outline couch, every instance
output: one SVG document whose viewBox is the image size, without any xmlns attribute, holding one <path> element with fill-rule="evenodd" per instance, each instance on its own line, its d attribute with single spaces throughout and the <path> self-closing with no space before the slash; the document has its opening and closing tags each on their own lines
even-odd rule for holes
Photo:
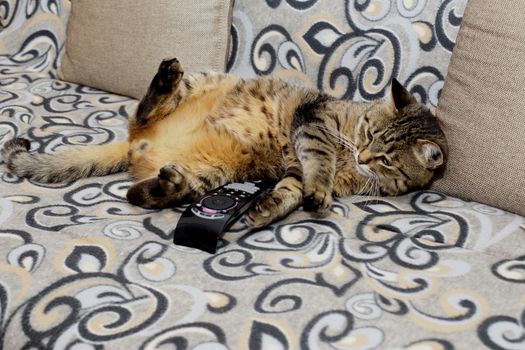
<svg viewBox="0 0 525 350">
<path fill-rule="evenodd" d="M 215 255 L 172 244 L 174 226 L 184 206 L 159 211 L 142 209 L 126 203 L 125 192 L 132 182 L 124 173 L 60 184 L 40 184 L 10 175 L 3 163 L 0 167 L 0 349 L 430 349 L 525 349 L 525 235 L 522 216 L 494 207 L 427 189 L 396 197 L 355 196 L 336 200 L 327 218 L 316 218 L 299 209 L 286 218 L 258 232 L 247 234 L 242 219 L 226 232 Z M 61 80 L 57 73 L 66 33 L 70 1 L 9 0 L 0 2 L 0 145 L 18 135 L 32 140 L 32 151 L 54 152 L 71 145 L 101 144 L 127 138 L 126 126 L 137 105 L 136 99 Z M 316 1 L 236 1 L 228 68 L 234 74 L 249 76 L 274 73 L 300 83 L 321 87 L 340 97 L 363 99 L 380 97 L 382 89 L 353 89 L 337 80 L 353 72 L 331 68 L 342 35 L 358 41 L 359 27 L 349 34 L 343 34 L 341 22 L 327 20 L 297 25 L 312 50 L 307 58 L 282 25 L 260 24 L 270 17 L 259 16 L 260 8 L 275 12 L 275 21 L 287 21 L 286 10 L 298 16 L 314 7 Z M 422 61 L 383 67 L 382 83 L 385 87 L 390 76 L 398 76 L 427 104 L 436 107 L 466 1 L 435 1 L 434 19 L 414 20 L 423 36 L 429 22 L 442 34 L 421 42 Z M 283 53 L 256 42 L 272 31 L 280 42 L 275 48 L 289 48 Z M 410 11 L 399 1 L 373 3 L 388 4 L 390 11 Z M 326 8 L 307 16 L 330 19 L 337 16 Z M 364 80 L 381 60 L 370 60 L 368 68 L 359 67 Z M 259 57 L 249 57 L 251 46 L 261 48 Z M 252 33 L 251 42 L 241 33 Z M 355 2 L 361 6 L 371 6 L 369 2 Z M 399 50 L 407 50 L 401 39 Z M 372 55 L 385 47 L 378 45 Z M 377 40 L 370 32 L 366 39 Z M 443 21 L 453 28 L 443 29 Z M 432 62 L 432 52 L 440 59 Z"/>
</svg>

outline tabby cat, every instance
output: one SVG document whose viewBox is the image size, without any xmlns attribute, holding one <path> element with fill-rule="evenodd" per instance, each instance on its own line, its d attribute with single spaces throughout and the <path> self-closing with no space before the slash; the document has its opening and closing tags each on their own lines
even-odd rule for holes
<svg viewBox="0 0 525 350">
<path fill-rule="evenodd" d="M 247 221 L 253 227 L 261 227 L 285 216 L 302 204 L 305 210 L 325 212 L 330 208 L 333 197 L 355 194 L 382 195 L 398 195 L 429 184 L 437 169 L 445 164 L 447 150 L 446 141 L 437 120 L 428 108 L 421 104 L 397 81 L 393 80 L 390 100 L 360 103 L 337 99 L 322 92 L 292 85 L 275 78 L 241 79 L 232 75 L 213 73 L 200 73 L 184 78 L 182 66 L 176 58 L 163 61 L 129 124 L 129 138 L 127 142 L 98 146 L 73 148 L 57 154 L 30 154 L 30 141 L 18 138 L 7 142 L 1 151 L 10 173 L 39 182 L 63 182 L 89 176 L 99 176 L 128 170 L 135 182 L 127 192 L 128 202 L 146 208 L 165 208 L 193 199 L 226 182 L 267 178 L 279 180 L 274 189 L 247 214 Z"/>
</svg>

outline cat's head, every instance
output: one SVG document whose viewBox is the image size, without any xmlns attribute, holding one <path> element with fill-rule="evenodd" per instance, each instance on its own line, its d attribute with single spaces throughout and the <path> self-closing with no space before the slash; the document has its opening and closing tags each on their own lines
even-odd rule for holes
<svg viewBox="0 0 525 350">
<path fill-rule="evenodd" d="M 374 104 L 359 118 L 354 137 L 356 145 L 355 159 L 358 172 L 362 175 L 376 181 L 383 194 L 394 195 L 404 193 L 411 189 L 424 187 L 430 183 L 437 172 L 444 167 L 447 157 L 447 144 L 446 139 L 437 119 L 427 107 L 417 101 L 415 97 L 394 78 L 391 88 L 391 94 L 388 101 Z"/>
</svg>

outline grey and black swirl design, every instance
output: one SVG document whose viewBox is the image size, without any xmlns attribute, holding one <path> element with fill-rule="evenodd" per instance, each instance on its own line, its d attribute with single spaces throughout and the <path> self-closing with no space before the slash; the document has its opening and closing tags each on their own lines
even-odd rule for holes
<svg viewBox="0 0 525 350">
<path fill-rule="evenodd" d="M 286 3 L 296 10 L 303 10 L 308 9 L 315 5 L 319 0 L 286 0 Z M 269 7 L 273 8 L 274 9 L 278 8 L 281 4 L 283 0 L 265 0 Z"/>
<path fill-rule="evenodd" d="M 276 68 L 277 64 L 282 67 L 299 71 L 304 71 L 304 62 L 303 55 L 299 47 L 291 39 L 290 35 L 283 26 L 276 25 L 270 25 L 258 34 L 252 45 L 252 49 L 251 60 L 252 66 L 258 75 L 266 75 L 272 73 Z"/>
<path fill-rule="evenodd" d="M 525 256 L 521 256 L 513 259 L 506 259 L 501 261 L 497 263 L 492 266 L 492 270 L 493 274 L 499 278 L 508 282 L 525 284 Z"/>
<path fill-rule="evenodd" d="M 359 100 L 371 100 L 384 97 L 392 79 L 396 78 L 414 91 L 421 101 L 436 107 L 449 61 L 467 0 L 446 0 L 433 2 L 421 0 L 408 2 L 401 0 L 367 1 L 349 0 L 285 1 L 268 0 L 255 5 L 245 0 L 236 2 L 231 38 L 232 43 L 227 70 L 244 76 L 278 74 L 294 82 L 306 82 L 339 98 Z M 331 14 L 320 19 L 319 12 Z M 273 18 L 272 23 L 268 23 L 267 18 Z"/>
<path fill-rule="evenodd" d="M 516 318 L 504 315 L 500 315 L 492 317 L 484 321 L 478 328 L 478 336 L 485 346 L 491 349 L 503 350 L 506 349 L 519 349 L 525 347 L 525 310 L 523 310 L 520 316 Z"/>
<path fill-rule="evenodd" d="M 241 220 L 225 233 L 215 256 L 172 244 L 174 228 L 184 206 L 160 211 L 139 209 L 127 203 L 124 196 L 132 181 L 125 173 L 52 185 L 40 184 L 11 175 L 0 162 L 0 348 L 7 349 L 253 349 L 281 348 L 286 349 L 460 349 L 467 343 L 471 348 L 522 349 L 525 337 L 524 258 L 518 247 L 525 247 L 524 218 L 493 208 L 425 190 L 400 197 L 365 197 L 337 198 L 328 217 L 319 218 L 298 210 L 285 219 L 257 232 L 248 232 Z M 249 77 L 272 74 L 313 87 L 319 87 L 339 97 L 361 100 L 382 97 L 389 80 L 396 75 L 420 100 L 436 106 L 466 0 L 236 0 L 228 70 Z M 126 140 L 128 119 L 133 116 L 137 101 L 55 79 L 71 1 L 67 0 L 0 0 L 0 145 L 17 135 L 31 138 L 31 151 L 56 152 L 65 147 L 95 145 Z"/>
</svg>

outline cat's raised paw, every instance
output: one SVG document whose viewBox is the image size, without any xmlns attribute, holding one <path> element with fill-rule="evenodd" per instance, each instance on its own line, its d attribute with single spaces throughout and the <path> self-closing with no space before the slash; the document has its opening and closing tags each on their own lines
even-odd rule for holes
<svg viewBox="0 0 525 350">
<path fill-rule="evenodd" d="M 175 85 L 182 79 L 184 72 L 182 65 L 176 57 L 171 59 L 164 59 L 161 63 L 158 70 L 159 75 L 163 83 Z"/>
</svg>

